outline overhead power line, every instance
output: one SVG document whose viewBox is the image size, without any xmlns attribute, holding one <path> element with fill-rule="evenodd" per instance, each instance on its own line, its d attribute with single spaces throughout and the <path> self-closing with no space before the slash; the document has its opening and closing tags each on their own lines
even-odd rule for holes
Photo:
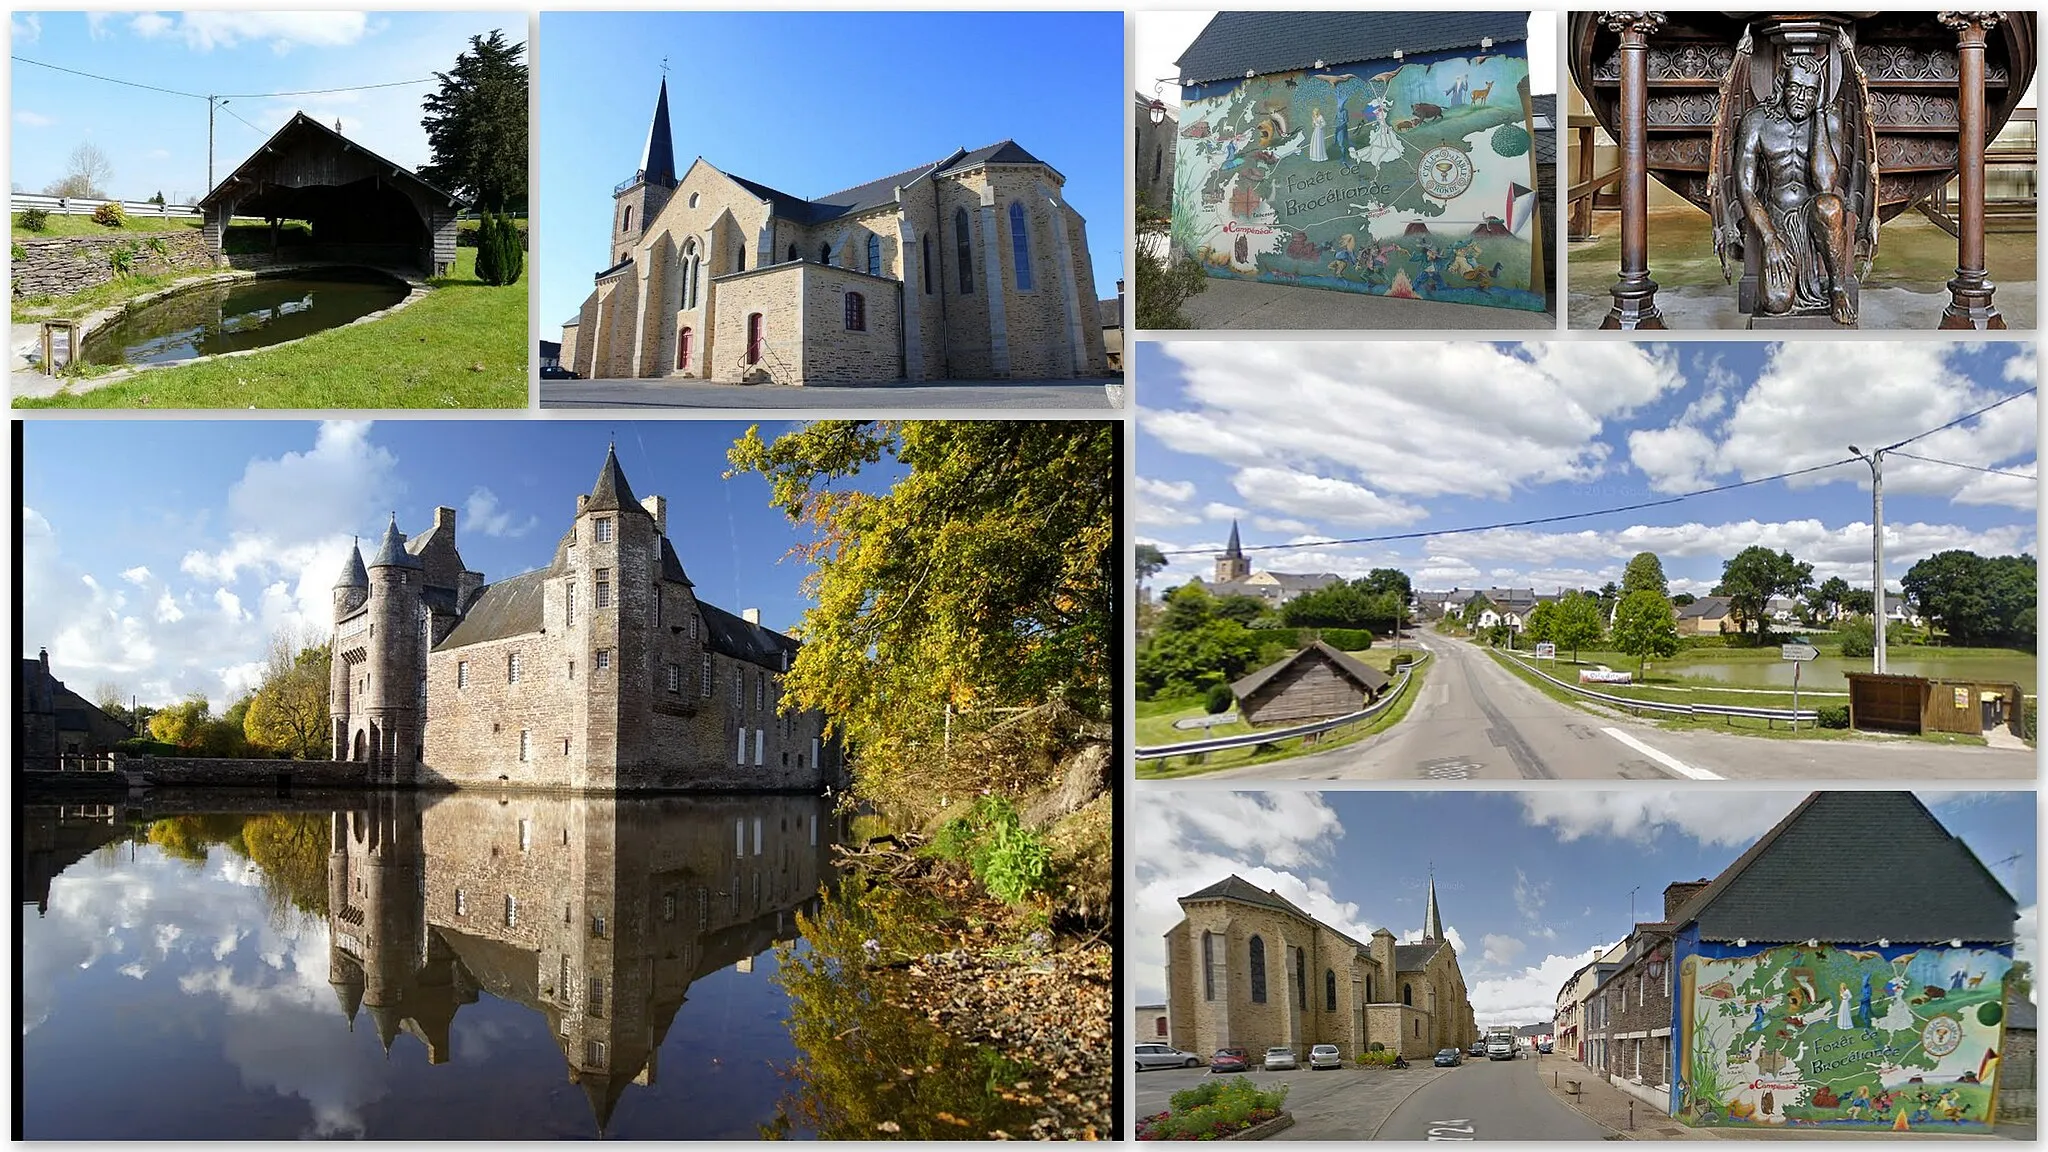
<svg viewBox="0 0 2048 1152">
<path fill-rule="evenodd" d="M 256 99 L 339 93 L 432 83 L 436 81 L 437 77 L 430 76 L 423 78 L 330 88 L 262 93 L 236 93 L 214 94 L 215 99 Z M 16 55 L 11 60 L 86 78 L 183 97 L 201 100 L 209 99 L 207 95 L 191 93 L 88 72 Z"/>
<path fill-rule="evenodd" d="M 2007 470 L 1921 456 L 1894 450 L 1887 454 L 1909 459 L 1995 475 L 2004 476 L 2030 481 L 2036 480 L 2037 476 Z"/>
<path fill-rule="evenodd" d="M 432 83 L 437 81 L 438 77 L 430 76 L 423 78 L 343 87 L 282 92 L 243 94 L 222 94 L 226 98 L 267 98 L 337 93 Z"/>
<path fill-rule="evenodd" d="M 194 99 L 205 100 L 205 96 L 86 72 L 16 55 L 10 58 L 16 62 L 29 64 L 82 77 Z"/>
<path fill-rule="evenodd" d="M 1371 536 L 1264 545 L 1240 546 L 1242 552 L 1294 551 L 1322 547 L 1374 544 L 1457 535 L 1568 522 L 1675 504 L 1689 499 L 1787 479 L 1862 461 L 1861 456 L 1849 456 L 1832 462 L 1691 491 L 1659 499 L 1578 512 L 1477 525 Z M 1880 451 L 1929 462 L 2032 480 L 2032 476 L 1894 452 L 1897 448 L 1966 422 L 2013 401 L 2035 393 L 2037 388 L 2028 388 L 2006 396 L 1933 429 L 1929 429 L 1888 446 Z M 1162 556 L 1215 555 L 1222 550 L 1213 547 L 1161 550 Z"/>
</svg>

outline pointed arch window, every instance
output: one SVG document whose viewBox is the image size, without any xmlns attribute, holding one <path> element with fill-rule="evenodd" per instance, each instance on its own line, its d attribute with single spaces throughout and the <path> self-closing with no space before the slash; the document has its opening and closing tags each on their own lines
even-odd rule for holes
<svg viewBox="0 0 2048 1152">
<path fill-rule="evenodd" d="M 1009 215 L 1013 255 L 1014 278 L 1017 290 L 1021 292 L 1033 291 L 1033 280 L 1027 216 L 1023 204 L 1014 200 L 1009 207 Z"/>
<path fill-rule="evenodd" d="M 793 242 L 788 246 L 787 253 L 787 260 L 791 262 L 797 262 L 800 258 L 800 254 L 796 244 Z"/>
<path fill-rule="evenodd" d="M 1249 969 L 1252 1003 L 1267 1003 L 1267 990 L 1265 952 L 1265 947 L 1261 937 L 1254 935 L 1249 940 Z"/>
<path fill-rule="evenodd" d="M 871 234 L 867 239 L 866 249 L 867 271 L 869 275 L 878 277 L 882 275 L 881 266 L 881 243 L 878 236 Z"/>
<path fill-rule="evenodd" d="M 1305 951 L 1297 947 L 1294 951 L 1295 963 L 1294 967 L 1295 1003 L 1297 1008 L 1305 1010 L 1307 1005 L 1306 984 Z"/>
<path fill-rule="evenodd" d="M 819 263 L 829 265 L 831 262 L 831 251 L 829 243 L 820 244 Z"/>
<path fill-rule="evenodd" d="M 632 206 L 629 204 L 624 207 L 622 216 L 621 229 L 622 233 L 631 231 L 632 217 Z"/>
<path fill-rule="evenodd" d="M 1212 932 L 1205 931 L 1202 935 L 1202 964 L 1204 1000 L 1211 1001 L 1215 1000 L 1214 970 L 1214 936 Z"/>
<path fill-rule="evenodd" d="M 956 258 L 959 270 L 959 292 L 963 295 L 973 294 L 972 271 L 972 250 L 969 215 L 964 207 L 956 210 L 954 223 L 956 234 Z"/>
<path fill-rule="evenodd" d="M 933 280 L 931 266 L 931 243 L 929 235 L 921 238 L 923 288 L 924 294 L 929 295 L 933 292 Z"/>
<path fill-rule="evenodd" d="M 698 273 L 701 262 L 696 241 L 692 238 L 685 241 L 682 251 L 681 264 L 681 273 L 683 280 L 682 295 L 683 309 L 694 309 L 698 302 Z"/>
<path fill-rule="evenodd" d="M 1413 1006 L 1412 989 L 1412 985 L 1408 983 L 1404 982 L 1402 986 L 1402 1002 L 1404 1006 Z"/>
<path fill-rule="evenodd" d="M 1334 970 L 1326 969 L 1325 978 L 1325 1012 L 1333 1012 L 1337 1011 L 1337 984 Z"/>
</svg>

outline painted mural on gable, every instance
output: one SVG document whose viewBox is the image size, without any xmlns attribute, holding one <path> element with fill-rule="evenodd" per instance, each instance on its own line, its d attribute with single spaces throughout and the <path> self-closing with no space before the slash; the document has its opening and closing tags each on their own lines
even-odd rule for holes
<svg viewBox="0 0 2048 1152">
<path fill-rule="evenodd" d="M 1299 284 L 1381 295 L 1543 310 L 1542 286 L 1532 280 L 1537 201 L 1531 129 L 1526 111 L 1527 61 L 1519 44 L 1481 55 L 1440 54 L 1191 85 L 1183 89 L 1171 235 L 1179 250 L 1200 261 L 1210 276 Z"/>
<path fill-rule="evenodd" d="M 1740 957 L 1686 957 L 1680 970 L 1678 1081 L 1673 1087 L 1673 1114 L 1695 1126 L 1803 1126 L 1894 1129 L 1900 1131 L 1982 1131 L 1992 1122 L 1997 1064 L 2003 1040 L 2004 982 L 2012 958 L 2001 951 L 1978 949 L 1779 947 Z"/>
</svg>

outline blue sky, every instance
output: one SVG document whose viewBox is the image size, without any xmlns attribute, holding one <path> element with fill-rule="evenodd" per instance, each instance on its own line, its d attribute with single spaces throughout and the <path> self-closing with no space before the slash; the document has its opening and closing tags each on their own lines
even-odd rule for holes
<svg viewBox="0 0 2048 1152">
<path fill-rule="evenodd" d="M 1457 948 L 1478 1022 L 1523 1024 L 1550 1019 L 1557 989 L 1592 953 L 1621 939 L 1630 928 L 1630 889 L 1637 920 L 1659 919 L 1666 884 L 1716 875 L 1798 803 L 1804 791 L 1701 789 L 1309 792 L 1141 791 L 1130 808 L 1137 877 L 1129 963 L 1140 1004 L 1163 1000 L 1163 936 L 1182 917 L 1176 899 L 1235 873 L 1363 941 L 1380 925 L 1405 938 L 1420 935 L 1432 862 L 1447 935 Z M 2030 791 L 1919 794 L 1937 817 L 1992 869 L 2020 905 L 2021 959 L 2032 956 L 2037 925 L 2036 796 Z"/>
<path fill-rule="evenodd" d="M 1707 593 L 1735 552 L 1758 542 L 1813 563 L 1816 580 L 1839 575 L 1855 586 L 1870 587 L 1870 471 L 1860 462 L 1800 478 L 1587 521 L 1360 546 L 1316 546 L 1315 541 L 1494 524 L 1647 501 L 1844 458 L 1851 443 L 1867 450 L 1904 439 L 2037 383 L 2036 356 L 2027 344 L 1857 342 L 1638 344 L 1579 342 L 1509 345 L 1415 342 L 1141 343 L 1138 348 L 1137 541 L 1154 543 L 1173 560 L 1157 587 L 1208 574 L 1236 516 L 1245 545 L 1306 545 L 1250 556 L 1255 569 L 1357 575 L 1379 565 L 1403 568 L 1421 590 L 1517 585 L 1543 592 L 1615 581 L 1636 551 L 1657 552 L 1675 592 Z M 2035 482 L 1888 456 L 1885 470 L 1887 575 L 1892 591 L 1915 560 L 1952 547 L 1993 555 L 2037 550 Z M 2034 474 L 2037 401 L 2030 395 L 1905 449 L 1920 456 Z"/>
<path fill-rule="evenodd" d="M 597 272 L 608 266 L 613 186 L 633 175 L 644 152 L 665 57 L 678 176 L 699 155 L 721 169 L 798 196 L 820 196 L 1010 137 L 1065 176 L 1064 197 L 1087 222 L 1097 298 L 1112 298 L 1121 269 L 1125 172 L 1123 16 L 1119 12 L 546 13 L 541 17 L 540 66 L 544 75 L 537 137 L 541 172 L 541 333 L 546 340 L 579 308 Z"/>
<path fill-rule="evenodd" d="M 590 491 L 614 433 L 622 466 L 637 496 L 667 496 L 670 537 L 701 599 L 732 612 L 758 606 L 764 624 L 785 631 L 796 624 L 806 604 L 799 587 L 809 568 L 780 558 L 802 538 L 767 502 L 768 487 L 758 476 L 721 480 L 726 450 L 745 423 L 550 421 L 403 421 L 378 424 L 166 421 L 26 422 L 23 455 L 22 655 L 48 645 L 55 674 L 89 699 L 100 682 L 112 680 L 147 703 L 163 703 L 200 690 L 219 708 L 258 677 L 270 635 L 281 628 L 326 630 L 331 623 L 331 587 L 357 534 L 372 551 L 393 510 L 408 536 L 429 528 L 436 505 L 457 508 L 457 543 L 467 566 L 496 581 L 545 564 L 573 519 L 576 495 Z M 901 470 L 890 464 L 862 476 L 859 487 L 884 489 Z M 793 426 L 763 424 L 766 438 Z"/>
<path fill-rule="evenodd" d="M 231 171 L 299 110 L 331 126 L 339 119 L 347 137 L 404 167 L 415 168 L 431 159 L 420 121 L 422 99 L 435 88 L 432 73 L 450 69 L 471 38 L 500 28 L 514 44 L 527 41 L 528 17 L 523 13 L 193 11 L 16 13 L 12 17 L 12 53 L 31 60 L 190 94 L 279 93 L 425 79 L 430 83 L 317 95 L 232 98 L 215 116 L 215 179 Z M 207 183 L 207 103 L 201 99 L 148 91 L 17 62 L 12 64 L 11 179 L 18 189 L 37 193 L 62 176 L 73 148 L 88 140 L 107 154 L 114 171 L 107 191 L 118 199 L 143 200 L 160 191 L 174 202 L 190 202 L 205 194 Z"/>
</svg>

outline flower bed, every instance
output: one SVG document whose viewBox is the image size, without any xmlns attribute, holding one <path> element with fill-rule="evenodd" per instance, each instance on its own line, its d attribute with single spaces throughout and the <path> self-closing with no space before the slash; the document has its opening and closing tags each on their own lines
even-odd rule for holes
<svg viewBox="0 0 2048 1152">
<path fill-rule="evenodd" d="M 1243 1075 L 1214 1081 L 1171 1095 L 1169 1110 L 1139 1119 L 1138 1137 L 1142 1140 L 1197 1140 L 1226 1139 L 1278 1117 L 1289 1088 L 1283 1085 L 1270 1090 L 1261 1090 Z"/>
</svg>

